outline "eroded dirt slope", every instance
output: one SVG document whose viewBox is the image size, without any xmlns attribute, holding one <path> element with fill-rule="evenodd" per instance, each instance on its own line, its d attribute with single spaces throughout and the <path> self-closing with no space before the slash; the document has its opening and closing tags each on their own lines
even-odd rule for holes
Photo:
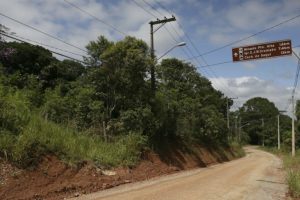
<svg viewBox="0 0 300 200">
<path fill-rule="evenodd" d="M 76 168 L 68 166 L 54 156 L 45 156 L 35 170 L 25 170 L 19 169 L 2 160 L 0 167 L 0 199 L 4 200 L 13 199 L 63 199 L 66 197 L 72 197 L 90 193 L 110 188 L 124 184 L 134 182 L 145 180 L 162 175 L 171 174 L 182 170 L 208 166 L 212 164 L 230 160 L 234 157 L 233 152 L 229 148 L 226 154 L 221 151 L 210 150 L 198 146 L 195 151 L 191 152 L 183 149 L 178 149 L 174 148 L 164 152 L 159 155 L 152 152 L 145 152 L 142 156 L 142 160 L 135 168 L 123 168 L 113 169 L 114 175 L 109 176 L 104 174 L 103 170 L 96 167 L 89 163 L 84 163 Z"/>
<path fill-rule="evenodd" d="M 142 200 L 229 200 L 278 200 L 285 199 L 287 188 L 284 182 L 284 175 L 282 169 L 281 160 L 277 157 L 269 153 L 251 147 L 247 149 L 248 153 L 246 157 L 230 162 L 196 170 L 192 170 L 168 176 L 163 177 L 149 181 L 119 187 L 93 194 L 76 198 L 76 200 Z"/>
</svg>

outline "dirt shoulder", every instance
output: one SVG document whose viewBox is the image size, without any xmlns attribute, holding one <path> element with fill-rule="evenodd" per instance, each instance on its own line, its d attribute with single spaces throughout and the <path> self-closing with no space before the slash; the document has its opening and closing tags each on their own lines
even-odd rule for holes
<svg viewBox="0 0 300 200">
<path fill-rule="evenodd" d="M 191 170 L 138 183 L 131 184 L 126 186 L 122 186 L 96 193 L 75 198 L 77 200 L 141 200 L 180 200 L 184 199 L 189 200 L 251 200 L 282 200 L 286 199 L 287 186 L 284 181 L 284 175 L 281 160 L 277 157 L 269 153 L 251 147 L 247 149 L 248 153 L 246 157 L 229 162 L 199 169 Z"/>
<path fill-rule="evenodd" d="M 118 186 L 123 184 L 147 180 L 151 178 L 174 173 L 179 171 L 201 167 L 205 167 L 214 164 L 231 160 L 235 158 L 234 152 L 230 149 L 225 151 L 204 148 L 199 146 L 193 152 L 180 149 L 174 149 L 159 155 L 152 152 L 145 152 L 142 156 L 141 162 L 135 168 L 118 168 L 111 170 L 103 170 L 96 167 L 90 163 L 84 163 L 76 168 L 68 166 L 54 156 L 45 156 L 35 170 L 25 170 L 19 169 L 2 160 L 0 162 L 0 199 L 6 200 L 13 199 L 27 200 L 28 199 L 54 199 L 54 200 L 80 196 Z"/>
</svg>

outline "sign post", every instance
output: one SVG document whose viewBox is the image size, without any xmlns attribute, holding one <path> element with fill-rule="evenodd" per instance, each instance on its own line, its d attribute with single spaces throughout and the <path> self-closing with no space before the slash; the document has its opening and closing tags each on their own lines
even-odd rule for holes
<svg viewBox="0 0 300 200">
<path fill-rule="evenodd" d="M 262 43 L 253 45 L 237 47 L 232 49 L 232 57 L 234 62 L 261 59 L 283 56 L 292 55 L 292 45 L 291 40 L 284 40 L 280 41 L 276 41 L 267 43 Z"/>
</svg>

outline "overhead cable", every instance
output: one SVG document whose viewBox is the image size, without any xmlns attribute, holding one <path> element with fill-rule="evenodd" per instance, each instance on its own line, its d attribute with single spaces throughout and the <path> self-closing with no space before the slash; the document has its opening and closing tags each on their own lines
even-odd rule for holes
<svg viewBox="0 0 300 200">
<path fill-rule="evenodd" d="M 29 28 L 43 34 L 47 36 L 63 43 L 67 45 L 71 46 L 84 52 L 88 53 L 87 51 L 81 48 L 70 43 L 65 41 L 62 39 L 52 35 L 46 32 L 36 28 L 32 26 L 22 22 L 18 20 L 8 16 L 2 13 L 0 13 L 0 15 L 10 20 L 20 24 Z"/>
</svg>

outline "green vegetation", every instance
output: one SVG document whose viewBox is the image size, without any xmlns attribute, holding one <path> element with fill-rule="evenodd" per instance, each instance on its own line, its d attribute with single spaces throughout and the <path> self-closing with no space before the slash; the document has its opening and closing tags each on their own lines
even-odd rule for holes
<svg viewBox="0 0 300 200">
<path fill-rule="evenodd" d="M 290 147 L 284 146 L 280 151 L 276 148 L 267 147 L 269 148 L 263 148 L 263 150 L 265 150 L 274 154 L 278 155 L 283 161 L 283 165 L 286 172 L 286 181 L 288 185 L 291 197 L 296 198 L 300 198 L 300 151 L 296 151 L 296 156 L 294 157 L 291 156 Z"/>
<path fill-rule="evenodd" d="M 296 156 L 295 157 L 291 157 L 290 153 L 284 153 L 283 155 L 283 159 L 284 167 L 287 172 L 286 178 L 289 189 L 292 197 L 299 198 L 300 196 L 300 152 L 298 151 Z"/>
<path fill-rule="evenodd" d="M 234 117 L 237 117 L 238 125 L 241 129 L 241 139 L 242 143 L 248 143 L 256 145 L 263 145 L 270 147 L 277 146 L 277 134 L 278 130 L 277 128 L 278 118 L 277 118 L 279 114 L 280 120 L 281 143 L 286 145 L 291 144 L 291 119 L 290 117 L 279 112 L 278 108 L 274 104 L 274 103 L 265 98 L 256 97 L 246 101 L 240 109 L 232 114 L 232 121 L 235 121 Z M 300 145 L 300 141 L 298 141 L 296 145 Z"/>
<path fill-rule="evenodd" d="M 154 64 L 150 56 L 149 49 L 145 42 L 129 36 L 118 42 L 109 41 L 102 36 L 87 45 L 89 56 L 83 59 L 89 64 L 85 65 L 69 60 L 60 61 L 53 57 L 49 51 L 41 47 L 22 43 L 1 41 L 0 54 L 0 154 L 24 167 L 35 165 L 44 154 L 54 154 L 70 163 L 78 163 L 84 161 L 92 161 L 98 165 L 103 166 L 134 165 L 138 160 L 143 148 L 152 148 L 158 151 L 166 142 L 179 141 L 186 145 L 195 144 L 218 145 L 224 147 L 229 147 L 228 132 L 225 119 L 227 98 L 220 92 L 215 90 L 208 79 L 200 75 L 192 64 L 175 59 L 166 59 L 156 65 L 157 79 L 155 96 L 152 91 L 149 78 L 150 66 Z M 230 99 L 228 105 L 233 105 Z"/>
</svg>

